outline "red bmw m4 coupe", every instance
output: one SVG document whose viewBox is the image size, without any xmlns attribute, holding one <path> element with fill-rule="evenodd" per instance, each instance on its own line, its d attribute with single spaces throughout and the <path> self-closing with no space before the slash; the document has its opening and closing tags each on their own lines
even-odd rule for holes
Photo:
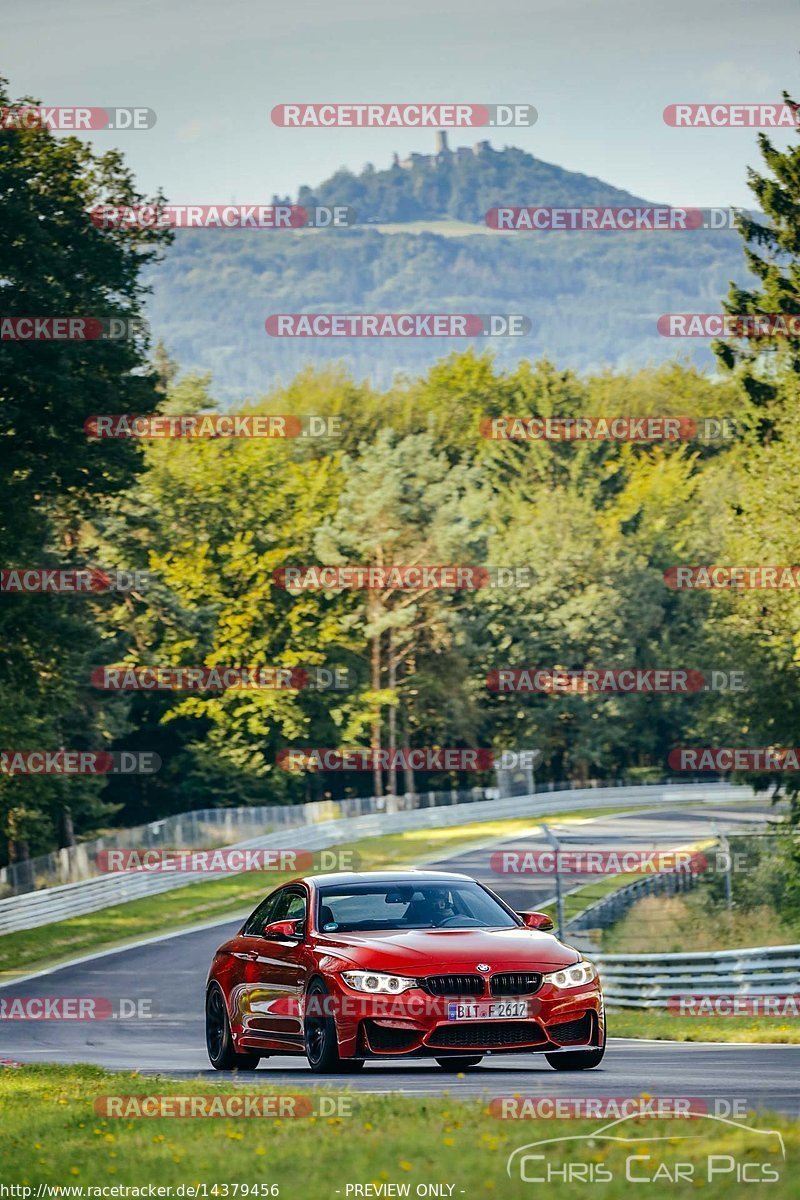
<svg viewBox="0 0 800 1200">
<path fill-rule="evenodd" d="M 320 875 L 298 879 L 275 890 L 260 903 L 236 935 L 218 948 L 209 971 L 206 989 L 206 1034 L 209 1059 L 217 1070 L 251 1069 L 269 1055 L 304 1055 L 315 1072 L 355 1071 L 369 1058 L 392 1059 L 432 1057 L 446 1070 L 459 1071 L 477 1064 L 485 1054 L 543 1052 L 552 1068 L 581 1070 L 599 1065 L 605 1050 L 604 1006 L 597 971 L 580 954 L 546 931 L 554 927 L 545 913 L 516 913 L 487 888 L 466 875 L 408 870 Z"/>
</svg>

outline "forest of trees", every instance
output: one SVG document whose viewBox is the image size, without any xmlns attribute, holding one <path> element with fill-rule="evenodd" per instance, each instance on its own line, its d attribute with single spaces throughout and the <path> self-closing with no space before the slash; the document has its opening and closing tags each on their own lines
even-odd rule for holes
<svg viewBox="0 0 800 1200">
<path fill-rule="evenodd" d="M 1 539 L 3 567 L 64 565 L 148 570 L 152 586 L 123 596 L 3 595 L 0 605 L 0 724 L 4 747 L 139 749 L 157 752 L 163 764 L 157 775 L 113 779 L 0 776 L 0 850 L 12 859 L 34 854 L 111 823 L 128 824 L 199 806 L 298 801 L 316 794 L 373 790 L 370 775 L 293 775 L 276 764 L 285 747 L 397 745 L 541 748 L 540 779 L 577 779 L 666 772 L 669 751 L 678 746 L 796 745 L 800 707 L 800 601 L 795 591 L 671 591 L 662 574 L 678 563 L 797 564 L 800 497 L 794 441 L 800 409 L 796 344 L 785 340 L 719 345 L 720 372 L 712 375 L 681 363 L 581 376 L 546 359 L 503 366 L 473 350 L 446 356 L 423 373 L 381 386 L 356 381 L 341 368 L 304 369 L 238 411 L 340 417 L 341 435 L 323 439 L 97 440 L 86 437 L 82 424 L 92 413 L 192 413 L 216 408 L 216 380 L 190 373 L 145 342 L 0 344 L 0 427 L 6 471 Z M 95 229 L 84 217 L 91 202 L 133 203 L 136 186 L 116 153 L 97 158 L 77 141 L 38 132 L 5 134 L 0 145 L 0 193 L 15 217 L 0 233 L 5 314 L 81 312 L 140 316 L 145 299 L 140 278 L 157 270 L 158 240 L 136 231 Z M 800 150 L 780 154 L 762 137 L 763 171 L 750 181 L 769 225 L 742 224 L 752 290 L 732 289 L 725 304 L 730 312 L 800 312 Z M 547 668 L 662 667 L 745 672 L 748 690 L 684 695 L 499 695 L 486 689 L 487 674 L 500 666 Z M 461 563 L 528 568 L 530 587 L 474 590 L 291 592 L 274 584 L 276 568 L 309 563 Z M 105 692 L 89 685 L 93 670 L 111 664 L 346 668 L 355 686 L 345 691 Z M 738 436 L 717 442 L 501 442 L 480 436 L 487 416 L 731 416 Z M 419 787 L 480 782 L 428 775 Z M 404 788 L 408 781 L 383 777 L 381 786 Z"/>
<path fill-rule="evenodd" d="M 627 371 L 680 358 L 709 368 L 714 363 L 707 339 L 661 337 L 656 326 L 661 313 L 720 312 L 719 300 L 732 278 L 745 285 L 748 275 L 738 233 L 732 229 L 626 233 L 478 233 L 449 236 L 433 227 L 418 233 L 400 226 L 389 232 L 366 228 L 290 232 L 238 231 L 218 235 L 206 230 L 178 230 L 163 263 L 147 272 L 155 291 L 147 306 L 148 319 L 186 370 L 211 374 L 222 405 L 262 394 L 269 379 L 286 384 L 306 365 L 345 367 L 355 380 L 369 379 L 377 387 L 391 387 L 398 373 L 420 375 L 448 352 L 490 348 L 499 366 L 511 369 L 522 358 L 546 357 L 582 373 L 612 368 Z M 271 313 L 433 312 L 523 314 L 532 324 L 524 337 L 464 338 L 278 338 L 266 336 L 264 322 Z"/>
</svg>

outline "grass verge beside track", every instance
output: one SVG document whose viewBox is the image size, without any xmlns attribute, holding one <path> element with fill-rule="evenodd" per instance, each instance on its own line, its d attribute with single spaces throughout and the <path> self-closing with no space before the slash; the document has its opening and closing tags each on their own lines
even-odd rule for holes
<svg viewBox="0 0 800 1200">
<path fill-rule="evenodd" d="M 103 1096 L 217 1096 L 246 1093 L 276 1096 L 275 1089 L 250 1082 L 173 1081 L 161 1076 L 107 1073 L 94 1067 L 34 1067 L 0 1071 L 0 1157 L 4 1183 L 30 1186 L 32 1196 L 59 1195 L 46 1186 L 64 1187 L 63 1195 L 81 1196 L 80 1188 L 128 1186 L 174 1189 L 184 1184 L 183 1196 L 231 1197 L 280 1195 L 281 1200 L 347 1200 L 347 1185 L 396 1185 L 360 1191 L 360 1195 L 418 1195 L 417 1186 L 446 1185 L 442 1196 L 530 1198 L 535 1192 L 516 1170 L 509 1179 L 505 1166 L 511 1150 L 540 1139 L 585 1137 L 531 1151 L 545 1156 L 527 1163 L 528 1178 L 557 1171 L 550 1181 L 560 1199 L 587 1196 L 586 1170 L 593 1171 L 591 1195 L 611 1200 L 630 1194 L 625 1165 L 637 1178 L 662 1184 L 642 1194 L 681 1196 L 729 1197 L 744 1164 L 752 1179 L 768 1164 L 779 1176 L 776 1191 L 782 1198 L 800 1195 L 800 1175 L 796 1171 L 800 1138 L 798 1123 L 772 1114 L 749 1115 L 740 1122 L 754 1131 L 701 1116 L 698 1120 L 631 1118 L 607 1132 L 630 1140 L 616 1144 L 593 1134 L 608 1120 L 501 1120 L 491 1115 L 485 1101 L 369 1095 L 355 1092 L 300 1092 L 305 1108 L 319 1108 L 324 1094 L 337 1116 L 309 1115 L 298 1119 L 170 1117 L 124 1119 L 97 1116 L 95 1102 Z M 677 1164 L 691 1164 L 693 1181 L 671 1184 L 665 1171 L 674 1172 Z M 584 1164 L 584 1178 L 564 1178 L 570 1164 Z"/>
<path fill-rule="evenodd" d="M 795 1019 L 745 1016 L 739 1017 L 712 1017 L 682 1016 L 660 1010 L 638 1010 L 608 1010 L 608 1024 L 609 1036 L 616 1037 L 694 1042 L 744 1043 L 775 1043 L 800 1044 L 800 1023 Z"/>
</svg>

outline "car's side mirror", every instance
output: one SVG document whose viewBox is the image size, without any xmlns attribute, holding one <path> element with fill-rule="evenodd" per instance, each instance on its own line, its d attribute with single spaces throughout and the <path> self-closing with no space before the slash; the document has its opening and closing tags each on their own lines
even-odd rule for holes
<svg viewBox="0 0 800 1200">
<path fill-rule="evenodd" d="M 302 938 L 302 921 L 294 920 L 282 920 L 269 923 L 264 926 L 262 932 L 262 936 L 269 940 L 276 940 L 285 939 L 298 940 Z"/>
<path fill-rule="evenodd" d="M 547 932 L 553 930 L 554 926 L 552 919 L 546 914 L 538 911 L 527 911 L 516 914 L 523 920 L 525 927 L 537 930 L 541 932 Z"/>
</svg>

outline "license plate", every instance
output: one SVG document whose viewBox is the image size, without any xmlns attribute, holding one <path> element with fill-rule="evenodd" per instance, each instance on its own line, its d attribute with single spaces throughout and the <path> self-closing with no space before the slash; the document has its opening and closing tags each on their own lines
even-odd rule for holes
<svg viewBox="0 0 800 1200">
<path fill-rule="evenodd" d="M 495 1001 L 493 1002 L 480 1002 L 468 1003 L 452 1002 L 448 1003 L 448 1020 L 460 1021 L 465 1020 L 477 1020 L 515 1018 L 528 1018 L 528 1001 Z"/>
</svg>

